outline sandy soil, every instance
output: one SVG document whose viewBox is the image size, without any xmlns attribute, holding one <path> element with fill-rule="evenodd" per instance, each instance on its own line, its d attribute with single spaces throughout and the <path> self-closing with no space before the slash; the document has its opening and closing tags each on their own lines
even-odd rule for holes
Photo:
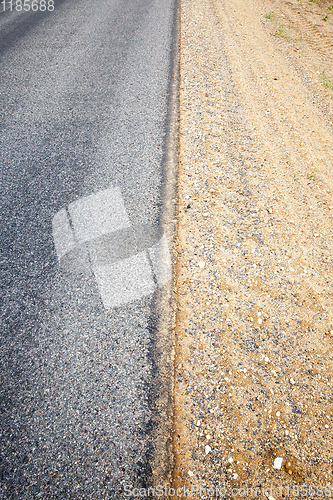
<svg viewBox="0 0 333 500">
<path fill-rule="evenodd" d="M 307 498 L 322 498 L 322 491 L 333 494 L 333 455 L 332 448 L 333 394 L 332 383 L 333 301 L 332 243 L 333 189 L 333 7 L 332 2 L 285 0 L 181 0 L 180 151 L 177 257 L 177 309 L 173 439 L 175 464 L 174 487 L 225 487 L 224 498 L 250 497 L 245 488 L 272 488 L 266 496 L 274 498 L 294 498 L 302 491 Z M 203 491 L 191 494 L 187 498 L 209 498 L 213 495 Z"/>
</svg>

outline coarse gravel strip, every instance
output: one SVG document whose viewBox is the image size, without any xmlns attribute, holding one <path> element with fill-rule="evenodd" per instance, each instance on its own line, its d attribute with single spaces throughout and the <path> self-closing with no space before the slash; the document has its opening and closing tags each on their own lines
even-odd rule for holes
<svg viewBox="0 0 333 500">
<path fill-rule="evenodd" d="M 222 498 L 246 497 L 246 488 L 253 488 L 271 498 L 287 498 L 301 486 L 307 497 L 318 498 L 330 492 L 332 477 L 332 342 L 333 338 L 332 291 L 332 105 L 323 100 L 323 90 L 289 57 L 287 41 L 270 34 L 263 17 L 270 3 L 239 0 L 181 0 L 180 72 L 180 132 L 176 299 L 176 341 L 173 444 L 174 448 L 174 488 L 190 488 L 188 498 L 210 498 L 213 493 L 199 488 L 224 488 Z"/>
</svg>

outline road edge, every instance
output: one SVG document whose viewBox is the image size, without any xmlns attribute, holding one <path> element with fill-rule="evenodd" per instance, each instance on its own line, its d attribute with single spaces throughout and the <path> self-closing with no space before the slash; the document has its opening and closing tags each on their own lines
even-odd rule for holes
<svg viewBox="0 0 333 500">
<path fill-rule="evenodd" d="M 167 238 L 172 260 L 173 276 L 171 281 L 157 292 L 152 311 L 152 318 L 156 319 L 154 330 L 156 337 L 151 348 L 151 354 L 153 358 L 153 399 L 151 406 L 153 412 L 152 449 L 149 459 L 151 471 L 151 477 L 149 481 L 153 487 L 161 485 L 171 484 L 174 463 L 171 433 L 173 425 L 174 358 L 175 350 L 174 334 L 175 317 L 175 277 L 176 257 L 175 252 L 177 200 L 179 139 L 179 79 L 180 63 L 179 59 L 180 41 L 180 0 L 173 0 L 173 16 L 171 36 L 171 46 L 169 66 L 168 89 L 168 102 L 165 126 L 166 132 L 162 168 L 162 198 L 160 218 L 162 227 Z"/>
</svg>

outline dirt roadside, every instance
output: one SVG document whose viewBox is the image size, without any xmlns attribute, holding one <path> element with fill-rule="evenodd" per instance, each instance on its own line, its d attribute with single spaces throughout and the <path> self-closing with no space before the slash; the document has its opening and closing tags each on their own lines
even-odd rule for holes
<svg viewBox="0 0 333 500">
<path fill-rule="evenodd" d="M 180 152 L 177 257 L 177 307 L 173 445 L 175 462 L 174 488 L 225 487 L 223 498 L 247 497 L 246 488 L 271 488 L 267 497 L 288 498 L 302 485 L 308 498 L 322 498 L 320 487 L 333 483 L 332 425 L 333 421 L 332 356 L 333 328 L 333 223 L 333 7 L 332 2 L 285 0 L 181 0 L 180 83 Z M 187 496 L 194 499 L 215 496 L 203 491 Z"/>
</svg>

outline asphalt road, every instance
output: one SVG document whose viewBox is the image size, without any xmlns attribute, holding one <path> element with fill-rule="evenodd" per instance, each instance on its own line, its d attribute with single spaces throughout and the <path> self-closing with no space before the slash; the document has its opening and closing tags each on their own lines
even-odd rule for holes
<svg viewBox="0 0 333 500">
<path fill-rule="evenodd" d="M 166 479 L 169 471 L 168 427 L 170 419 L 171 338 L 168 329 L 171 266 L 164 226 L 164 204 L 170 190 L 168 169 L 172 73 L 175 50 L 177 8 L 175 0 L 55 0 L 53 12 L 0 12 L 0 110 L 1 224 L 1 428 L 0 497 L 6 499 L 93 499 L 122 498 L 124 489 L 152 484 Z"/>
</svg>

